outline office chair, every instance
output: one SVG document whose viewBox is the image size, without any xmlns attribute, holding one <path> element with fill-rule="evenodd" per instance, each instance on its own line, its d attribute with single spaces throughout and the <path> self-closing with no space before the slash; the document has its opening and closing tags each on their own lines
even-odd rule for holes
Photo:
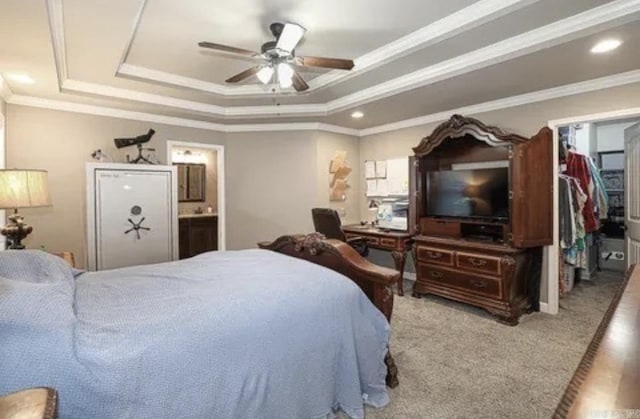
<svg viewBox="0 0 640 419">
<path fill-rule="evenodd" d="M 365 239 L 361 237 L 354 237 L 347 239 L 342 229 L 340 219 L 337 212 L 333 209 L 325 208 L 314 208 L 311 210 L 315 231 L 322 234 L 328 238 L 340 240 L 347 243 L 353 248 L 362 256 L 364 257 L 368 256 L 369 251 L 367 243 Z"/>
</svg>

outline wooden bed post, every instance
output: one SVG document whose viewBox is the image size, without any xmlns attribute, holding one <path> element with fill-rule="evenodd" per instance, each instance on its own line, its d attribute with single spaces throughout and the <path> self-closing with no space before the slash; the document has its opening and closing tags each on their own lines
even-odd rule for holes
<svg viewBox="0 0 640 419">
<path fill-rule="evenodd" d="M 348 244 L 338 240 L 328 239 L 318 233 L 312 233 L 307 235 L 294 235 L 282 236 L 272 242 L 262 242 L 257 245 L 262 249 L 270 250 L 290 256 L 306 260 L 319 265 L 325 266 L 346 276 L 356 283 L 373 303 L 385 316 L 390 323 L 393 309 L 393 293 L 392 288 L 400 278 L 400 272 L 373 264 L 362 257 L 352 248 Z M 398 386 L 397 368 L 391 355 L 389 351 L 384 359 L 388 369 L 386 380 L 387 385 L 392 388 Z"/>
</svg>

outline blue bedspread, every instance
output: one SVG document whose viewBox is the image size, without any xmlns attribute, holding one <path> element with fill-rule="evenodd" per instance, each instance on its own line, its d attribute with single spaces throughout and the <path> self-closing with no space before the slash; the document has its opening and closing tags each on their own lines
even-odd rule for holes
<svg viewBox="0 0 640 419">
<path fill-rule="evenodd" d="M 338 407 L 354 418 L 364 417 L 363 403 L 381 407 L 388 402 L 385 384 L 386 368 L 383 361 L 389 338 L 389 325 L 384 317 L 350 279 L 328 269 L 269 251 L 210 252 L 184 261 L 80 274 L 64 268 L 42 252 L 0 252 L 0 394 L 34 386 L 52 386 L 60 393 L 60 418 L 330 418 Z M 38 265 L 29 260 L 30 256 L 40 261 Z"/>
</svg>

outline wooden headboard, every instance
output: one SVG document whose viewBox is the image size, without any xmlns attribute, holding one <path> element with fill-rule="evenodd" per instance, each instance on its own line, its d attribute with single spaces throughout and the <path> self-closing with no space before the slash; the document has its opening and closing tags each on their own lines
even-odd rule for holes
<svg viewBox="0 0 640 419">
<path fill-rule="evenodd" d="M 264 242 L 258 243 L 259 248 L 275 251 L 290 256 L 302 259 L 327 267 L 348 277 L 358 285 L 372 302 L 386 317 L 390 322 L 393 309 L 393 300 L 394 296 L 392 288 L 400 278 L 400 272 L 373 264 L 362 257 L 348 244 L 339 240 L 327 239 L 319 233 L 312 233 L 307 235 L 295 235 L 283 236 L 272 242 Z M 391 355 L 387 354 L 386 364 L 388 368 L 387 385 L 394 387 L 398 384 L 397 375 L 397 369 Z"/>
</svg>

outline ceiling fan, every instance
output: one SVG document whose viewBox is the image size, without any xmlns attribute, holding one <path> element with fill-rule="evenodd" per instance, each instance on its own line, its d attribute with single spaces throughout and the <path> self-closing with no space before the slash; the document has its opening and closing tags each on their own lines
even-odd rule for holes
<svg viewBox="0 0 640 419">
<path fill-rule="evenodd" d="M 283 23 L 278 22 L 270 24 L 270 30 L 276 40 L 263 43 L 260 53 L 240 48 L 208 42 L 201 42 L 197 44 L 201 47 L 251 58 L 263 61 L 261 63 L 233 76 L 226 80 L 227 83 L 237 83 L 255 75 L 264 84 L 270 83 L 276 75 L 277 81 L 281 88 L 288 88 L 292 86 L 299 92 L 307 90 L 309 86 L 298 72 L 295 67 L 315 67 L 345 70 L 351 70 L 354 66 L 353 61 L 346 59 L 304 56 L 295 56 L 295 49 L 307 30 L 296 23 Z"/>
</svg>

